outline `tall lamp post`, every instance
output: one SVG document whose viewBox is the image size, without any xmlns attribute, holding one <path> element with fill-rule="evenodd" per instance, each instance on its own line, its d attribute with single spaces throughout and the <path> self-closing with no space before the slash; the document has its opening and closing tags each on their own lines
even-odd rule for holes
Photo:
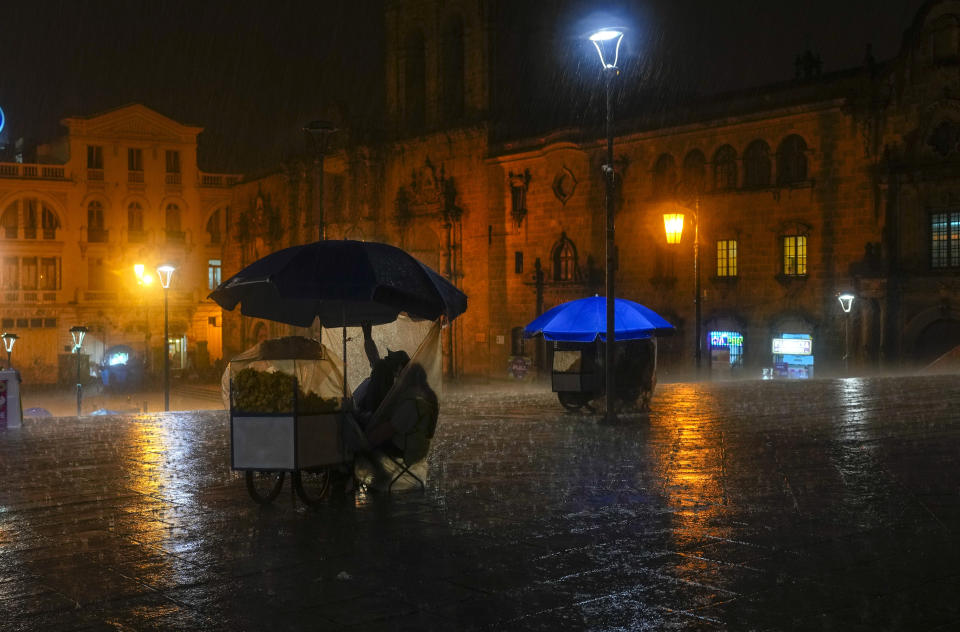
<svg viewBox="0 0 960 632">
<path fill-rule="evenodd" d="M 8 332 L 4 332 L 2 336 L 4 347 L 8 357 L 8 369 L 12 369 L 11 358 L 12 350 L 16 341 L 18 338 L 17 334 Z"/>
<path fill-rule="evenodd" d="M 318 224 L 318 240 L 326 240 L 323 199 L 324 189 L 324 158 L 327 151 L 329 138 L 338 129 L 329 121 L 315 120 L 307 124 L 303 129 L 309 146 L 313 154 L 315 169 L 315 196 L 316 220 Z"/>
<path fill-rule="evenodd" d="M 164 410 L 169 412 L 170 378 L 169 355 L 169 331 L 168 308 L 168 291 L 175 267 L 168 265 L 162 265 L 157 268 L 157 273 L 164 291 L 164 330 L 163 347 L 164 369 Z"/>
<path fill-rule="evenodd" d="M 699 240 L 699 194 L 694 199 L 694 211 L 693 215 L 694 233 L 694 328 L 695 339 L 694 351 L 696 375 L 699 380 L 702 354 L 700 283 Z M 682 237 L 684 218 L 684 214 L 680 212 L 663 214 L 667 244 L 680 244 Z"/>
<path fill-rule="evenodd" d="M 615 28 L 605 28 L 592 33 L 589 38 L 594 45 L 599 55 L 605 80 L 607 156 L 603 168 L 606 184 L 606 317 L 605 371 L 604 375 L 606 419 L 609 423 L 616 419 L 614 407 L 614 373 L 615 321 L 614 311 L 615 291 L 614 287 L 615 259 L 615 245 L 614 198 L 615 174 L 613 148 L 612 103 L 613 83 L 619 73 L 618 65 L 620 44 L 623 38 L 623 31 Z"/>
<path fill-rule="evenodd" d="M 855 297 L 852 293 L 846 292 L 837 296 L 842 309 L 846 313 L 845 322 L 845 338 L 844 357 L 843 355 L 845 373 L 849 374 L 849 324 L 852 305 Z"/>
<path fill-rule="evenodd" d="M 77 415 L 81 416 L 82 400 L 81 362 L 80 350 L 86 334 L 89 330 L 83 326 L 73 326 L 70 330 L 74 345 L 74 352 L 77 356 Z"/>
</svg>

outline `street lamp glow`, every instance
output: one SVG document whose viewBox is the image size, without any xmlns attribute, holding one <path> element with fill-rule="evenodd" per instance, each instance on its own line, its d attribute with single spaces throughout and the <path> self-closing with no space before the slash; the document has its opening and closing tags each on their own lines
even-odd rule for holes
<svg viewBox="0 0 960 632">
<path fill-rule="evenodd" d="M 852 306 L 853 301 L 855 297 L 849 293 L 845 293 L 838 296 L 839 301 L 842 309 L 845 313 L 850 313 Z"/>
<path fill-rule="evenodd" d="M 171 281 L 172 275 L 175 269 L 173 266 L 167 265 L 162 265 L 157 268 L 157 273 L 160 280 L 161 284 L 164 289 L 168 289 Z"/>
<path fill-rule="evenodd" d="M 73 326 L 70 330 L 74 345 L 74 349 L 77 354 L 82 346 L 85 336 L 88 330 L 85 326 Z"/>
<path fill-rule="evenodd" d="M 137 280 L 142 282 L 144 277 L 145 266 L 142 264 L 135 264 L 134 267 L 135 276 Z"/>
<path fill-rule="evenodd" d="M 597 51 L 604 69 L 616 69 L 618 64 L 620 45 L 624 34 L 621 30 L 613 28 L 604 28 L 595 32 L 589 36 L 589 40 L 593 43 Z"/>
<path fill-rule="evenodd" d="M 8 369 L 12 369 L 11 358 L 12 350 L 17 339 L 18 339 L 18 335 L 14 333 L 8 332 L 4 332 L 2 336 L 4 347 L 8 357 Z"/>
<path fill-rule="evenodd" d="M 684 213 L 671 213 L 663 215 L 667 244 L 678 244 L 681 242 L 684 223 Z"/>
</svg>

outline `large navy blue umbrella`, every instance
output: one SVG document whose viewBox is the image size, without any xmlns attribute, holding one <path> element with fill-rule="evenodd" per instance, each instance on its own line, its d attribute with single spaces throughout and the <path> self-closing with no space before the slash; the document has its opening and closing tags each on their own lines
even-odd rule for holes
<svg viewBox="0 0 960 632">
<path fill-rule="evenodd" d="M 594 296 L 564 303 L 549 310 L 527 325 L 524 330 L 525 337 L 531 337 L 542 333 L 545 339 L 553 341 L 591 342 L 598 340 L 606 341 L 606 297 Z M 615 340 L 627 340 L 647 338 L 653 335 L 673 333 L 675 328 L 668 322 L 652 310 L 638 303 L 624 299 L 616 298 L 614 304 Z"/>
<path fill-rule="evenodd" d="M 346 240 L 324 240 L 274 252 L 252 263 L 219 285 L 209 296 L 225 309 L 232 310 L 239 304 L 242 314 L 303 327 L 311 326 L 317 318 L 323 327 L 358 326 L 365 322 L 375 325 L 394 321 L 401 311 L 416 319 L 435 320 L 443 315 L 450 321 L 464 312 L 467 306 L 467 296 L 444 278 L 403 250 L 387 244 Z"/>
</svg>

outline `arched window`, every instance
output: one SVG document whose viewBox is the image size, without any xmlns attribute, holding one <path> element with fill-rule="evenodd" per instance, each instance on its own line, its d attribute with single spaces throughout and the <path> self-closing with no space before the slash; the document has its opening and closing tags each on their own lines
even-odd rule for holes
<svg viewBox="0 0 960 632">
<path fill-rule="evenodd" d="M 206 227 L 206 231 L 208 234 L 210 244 L 220 244 L 222 241 L 222 217 L 223 213 L 221 209 L 217 209 L 209 218 Z"/>
<path fill-rule="evenodd" d="M 177 204 L 172 203 L 167 205 L 165 213 L 165 228 L 167 241 L 180 242 L 184 241 L 184 234 L 181 229 L 181 211 Z"/>
<path fill-rule="evenodd" d="M 457 16 L 452 16 L 448 22 L 443 36 L 442 72 L 442 98 L 444 119 L 448 122 L 454 122 L 459 120 L 463 117 L 465 96 L 464 91 L 464 32 L 462 20 Z"/>
<path fill-rule="evenodd" d="M 404 69 L 404 88 L 405 120 L 407 128 L 414 131 L 422 129 L 425 123 L 426 113 L 425 48 L 423 35 L 418 31 L 413 31 L 408 36 L 406 44 L 406 51 Z"/>
<path fill-rule="evenodd" d="M 5 238 L 10 239 L 15 239 L 18 237 L 19 221 L 19 207 L 18 200 L 10 204 L 5 210 L 0 220 Z"/>
<path fill-rule="evenodd" d="M 142 206 L 137 202 L 133 202 L 128 205 L 127 211 L 128 227 L 128 241 L 135 243 L 141 243 L 145 241 L 144 226 L 144 214 Z"/>
<path fill-rule="evenodd" d="M 779 185 L 784 185 L 802 182 L 807 178 L 806 144 L 802 137 L 795 135 L 790 135 L 783 140 L 778 148 L 777 155 L 777 180 Z"/>
<path fill-rule="evenodd" d="M 41 224 L 43 239 L 50 240 L 56 239 L 56 231 L 60 229 L 60 224 L 59 219 L 55 212 L 45 204 L 41 204 Z"/>
<path fill-rule="evenodd" d="M 764 141 L 759 139 L 754 141 L 749 145 L 744 153 L 744 186 L 748 188 L 760 188 L 769 186 L 771 182 L 771 165 L 769 145 Z"/>
<path fill-rule="evenodd" d="M 577 268 L 577 255 L 575 247 L 571 241 L 562 233 L 561 238 L 554 248 L 552 256 L 553 264 L 553 281 L 570 281 L 574 280 L 578 277 Z"/>
<path fill-rule="evenodd" d="M 653 175 L 653 188 L 655 197 L 664 197 L 674 195 L 677 182 L 677 172 L 674 158 L 669 154 L 662 154 L 655 163 Z"/>
<path fill-rule="evenodd" d="M 107 241 L 107 235 L 104 223 L 104 206 L 98 201 L 94 200 L 88 204 L 87 213 L 87 234 L 88 242 L 103 242 Z"/>
<path fill-rule="evenodd" d="M 696 149 L 689 152 L 684 159 L 683 168 L 683 181 L 692 191 L 701 192 L 704 190 L 705 178 L 705 156 L 700 150 Z"/>
<path fill-rule="evenodd" d="M 731 190 L 737 188 L 737 154 L 731 145 L 724 145 L 717 150 L 714 156 L 714 186 L 716 190 Z"/>
</svg>

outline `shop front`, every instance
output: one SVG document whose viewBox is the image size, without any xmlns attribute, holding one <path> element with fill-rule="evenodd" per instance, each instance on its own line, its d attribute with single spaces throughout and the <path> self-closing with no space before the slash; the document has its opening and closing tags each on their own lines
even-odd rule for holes
<svg viewBox="0 0 960 632">
<path fill-rule="evenodd" d="M 814 377 L 813 337 L 807 333 L 793 333 L 785 332 L 772 339 L 773 369 L 773 377 L 777 378 L 798 379 L 809 379 Z"/>
<path fill-rule="evenodd" d="M 737 376 L 743 370 L 743 350 L 744 336 L 740 331 L 722 330 L 708 331 L 710 367 L 711 379 L 724 379 Z"/>
</svg>

